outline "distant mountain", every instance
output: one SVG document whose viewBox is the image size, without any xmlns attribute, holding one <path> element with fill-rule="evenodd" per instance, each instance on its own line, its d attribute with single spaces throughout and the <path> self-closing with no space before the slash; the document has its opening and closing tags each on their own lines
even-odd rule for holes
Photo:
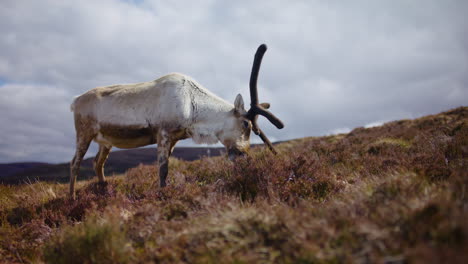
<svg viewBox="0 0 468 264">
<path fill-rule="evenodd" d="M 16 163 L 0 164 L 0 178 L 18 173 L 22 171 L 43 165 L 45 165 L 48 163 L 32 162 L 24 162 L 20 163 Z"/>
<path fill-rule="evenodd" d="M 27 181 L 34 181 L 39 180 L 44 181 L 55 181 L 64 182 L 69 180 L 69 163 L 53 164 L 33 162 L 26 163 L 20 163 L 0 164 L 0 183 L 11 184 L 21 183 Z M 130 168 L 143 164 L 155 164 L 157 157 L 156 148 L 140 148 L 138 149 L 123 150 L 111 152 L 105 166 L 105 174 L 108 175 L 123 173 Z M 179 159 L 189 161 L 199 159 L 204 156 L 219 156 L 224 152 L 224 148 L 188 147 L 180 147 L 174 149 L 172 156 Z M 80 179 L 86 179 L 95 176 L 92 163 L 94 158 L 87 158 L 82 163 L 80 174 Z"/>
</svg>

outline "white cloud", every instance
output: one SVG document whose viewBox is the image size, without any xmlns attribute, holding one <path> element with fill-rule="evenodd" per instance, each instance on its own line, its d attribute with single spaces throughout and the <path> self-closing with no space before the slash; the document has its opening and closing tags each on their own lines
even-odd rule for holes
<svg viewBox="0 0 468 264">
<path fill-rule="evenodd" d="M 372 122 L 367 124 L 363 127 L 368 128 L 369 128 L 381 126 L 385 123 L 381 121 L 375 121 L 377 122 Z"/>
<path fill-rule="evenodd" d="M 331 130 L 329 134 L 328 132 L 328 135 L 334 135 L 339 134 L 348 133 L 352 130 L 351 129 L 346 127 L 341 127 L 343 128 L 339 128 Z"/>
<path fill-rule="evenodd" d="M 71 114 L 69 110 L 69 102 L 72 100 L 65 90 L 55 87 L 35 85 L 5 84 L 0 87 L 1 95 L 0 100 L 0 122 L 3 126 L 0 126 L 0 160 L 3 162 L 12 162 L 20 160 L 36 161 L 50 161 L 65 160 L 69 158 L 73 152 L 74 140 L 71 136 L 73 133 L 73 125 L 71 121 Z"/>
<path fill-rule="evenodd" d="M 396 1 L 386 2 L 364 1 L 341 2 L 319 1 L 297 1 L 286 4 L 282 1 L 240 1 L 222 2 L 210 0 L 198 1 L 196 5 L 189 1 L 111 0 L 96 1 L 22 0 L 3 0 L 0 7 L 0 80 L 7 81 L 0 88 L 1 121 L 10 125 L 0 128 L 2 134 L 0 162 L 27 160 L 66 161 L 72 155 L 74 143 L 73 120 L 68 106 L 74 96 L 96 86 L 152 80 L 169 72 L 182 72 L 192 76 L 207 88 L 229 101 L 233 101 L 237 93 L 242 93 L 248 102 L 248 83 L 251 65 L 256 47 L 264 42 L 269 45 L 260 74 L 260 100 L 272 102 L 272 111 L 282 119 L 287 127 L 279 131 L 261 117 L 260 126 L 271 139 L 282 140 L 307 136 L 323 135 L 340 128 L 351 128 L 368 124 L 377 120 L 392 120 L 434 113 L 465 104 L 468 97 L 468 31 L 466 19 L 467 1 Z M 25 150 L 15 154 L 17 149 Z"/>
</svg>

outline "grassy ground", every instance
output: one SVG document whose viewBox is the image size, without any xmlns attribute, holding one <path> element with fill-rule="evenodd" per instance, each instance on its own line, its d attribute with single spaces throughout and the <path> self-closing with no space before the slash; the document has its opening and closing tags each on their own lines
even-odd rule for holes
<svg viewBox="0 0 468 264">
<path fill-rule="evenodd" d="M 306 138 L 281 144 L 277 147 L 280 154 L 275 156 L 266 151 L 259 150 L 233 164 L 223 158 L 206 158 L 192 163 L 171 159 L 169 179 L 171 185 L 162 190 L 157 188 L 156 168 L 152 166 L 139 166 L 122 175 L 108 178 L 108 184 L 102 186 L 93 181 L 80 182 L 76 202 L 66 200 L 67 185 L 40 182 L 16 186 L 0 185 L 0 258 L 3 262 L 20 263 L 34 262 L 59 263 L 327 263 L 466 263 L 468 259 L 468 183 L 467 166 L 468 144 L 468 108 L 464 107 L 447 112 L 414 120 L 403 120 L 368 129 L 358 128 L 347 134 L 316 138 Z"/>
</svg>

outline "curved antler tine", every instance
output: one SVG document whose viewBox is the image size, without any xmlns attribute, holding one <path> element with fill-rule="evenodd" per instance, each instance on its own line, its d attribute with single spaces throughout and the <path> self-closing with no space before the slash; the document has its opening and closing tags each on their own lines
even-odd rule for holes
<svg viewBox="0 0 468 264">
<path fill-rule="evenodd" d="M 265 109 L 269 109 L 270 108 L 270 104 L 268 103 L 260 103 L 259 105 Z"/>
<path fill-rule="evenodd" d="M 255 55 L 251 73 L 250 82 L 250 90 L 251 102 L 251 106 L 257 105 L 258 104 L 258 100 L 257 83 L 260 66 L 264 55 L 267 49 L 267 48 L 266 44 L 263 44 L 259 46 Z"/>
<path fill-rule="evenodd" d="M 263 132 L 260 128 L 258 128 L 259 132 L 259 135 L 260 137 L 263 141 L 276 156 L 277 152 L 273 146 L 273 145 Z"/>
<path fill-rule="evenodd" d="M 260 135 L 259 134 L 260 127 L 259 129 L 257 122 L 258 117 L 256 114 L 251 121 L 252 125 L 252 130 L 256 135 Z"/>
<path fill-rule="evenodd" d="M 261 115 L 265 117 L 279 129 L 281 129 L 284 127 L 284 123 L 283 125 L 282 121 L 269 111 L 261 107 L 257 106 L 255 109 L 255 114 L 257 114 Z"/>
</svg>

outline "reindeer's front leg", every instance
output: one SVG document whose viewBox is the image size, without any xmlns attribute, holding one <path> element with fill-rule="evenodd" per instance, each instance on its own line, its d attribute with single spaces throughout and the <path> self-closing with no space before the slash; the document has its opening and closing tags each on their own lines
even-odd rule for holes
<svg viewBox="0 0 468 264">
<path fill-rule="evenodd" d="M 172 139 L 170 135 L 166 131 L 162 130 L 158 132 L 157 141 L 157 158 L 159 166 L 160 187 L 166 187 L 166 180 L 168 173 L 169 158 L 177 141 Z"/>
</svg>

